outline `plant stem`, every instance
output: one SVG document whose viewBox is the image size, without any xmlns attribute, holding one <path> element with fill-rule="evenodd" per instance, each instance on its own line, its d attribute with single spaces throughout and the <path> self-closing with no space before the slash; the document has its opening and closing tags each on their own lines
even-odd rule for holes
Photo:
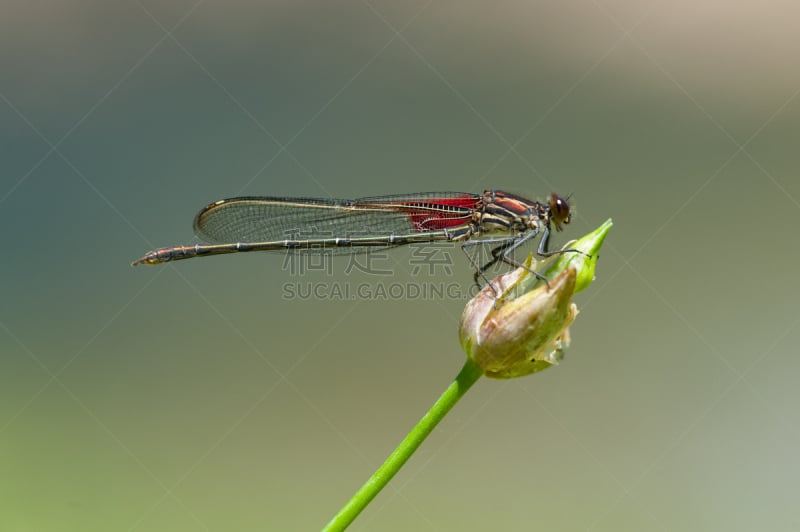
<svg viewBox="0 0 800 532">
<path fill-rule="evenodd" d="M 378 493 L 382 490 L 444 417 L 482 374 L 482 370 L 478 367 L 469 358 L 454 380 L 435 403 L 385 461 L 326 526 L 323 532 L 332 532 L 345 530 Z"/>
</svg>

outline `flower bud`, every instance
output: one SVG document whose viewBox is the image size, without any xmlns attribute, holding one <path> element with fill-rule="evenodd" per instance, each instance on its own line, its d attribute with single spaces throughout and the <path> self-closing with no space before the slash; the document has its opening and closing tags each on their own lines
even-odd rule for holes
<svg viewBox="0 0 800 532">
<path fill-rule="evenodd" d="M 589 285 L 594 277 L 597 253 L 611 225 L 610 220 L 581 239 L 567 245 L 565 249 L 580 250 L 562 253 L 537 265 L 537 270 L 550 279 L 548 283 L 543 282 L 524 268 L 519 268 L 495 279 L 467 304 L 460 323 L 459 337 L 462 347 L 475 364 L 482 369 L 486 376 L 497 378 L 512 378 L 543 370 L 557 363 L 563 357 L 563 351 L 569 344 L 569 327 L 579 312 L 572 300 L 573 294 Z M 532 260 L 530 256 L 525 266 L 531 268 Z"/>
</svg>

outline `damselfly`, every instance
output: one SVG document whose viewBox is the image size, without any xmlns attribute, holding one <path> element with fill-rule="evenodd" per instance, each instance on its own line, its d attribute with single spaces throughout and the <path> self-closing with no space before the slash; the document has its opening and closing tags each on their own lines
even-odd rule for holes
<svg viewBox="0 0 800 532">
<path fill-rule="evenodd" d="M 485 281 L 484 271 L 499 261 L 518 267 L 525 267 L 511 257 L 513 250 L 542 233 L 537 252 L 541 256 L 577 250 L 548 251 L 551 224 L 560 232 L 562 224 L 570 223 L 570 207 L 567 199 L 552 193 L 547 203 L 529 200 L 503 191 L 488 190 L 481 194 L 439 192 L 371 197 L 352 200 L 344 199 L 262 197 L 240 197 L 216 201 L 199 212 L 194 221 L 194 232 L 207 243 L 163 248 L 150 252 L 132 263 L 150 265 L 202 256 L 254 251 L 285 250 L 292 252 L 322 250 L 331 253 L 353 253 L 423 242 L 445 241 L 458 242 L 476 270 L 475 281 L 480 275 Z M 494 245 L 489 263 L 480 265 L 467 249 L 476 245 Z"/>
</svg>

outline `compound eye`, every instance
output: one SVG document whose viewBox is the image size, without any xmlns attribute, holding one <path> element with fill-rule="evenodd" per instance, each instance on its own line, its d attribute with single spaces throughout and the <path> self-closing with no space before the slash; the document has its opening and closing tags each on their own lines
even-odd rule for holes
<svg viewBox="0 0 800 532">
<path fill-rule="evenodd" d="M 561 224 L 570 224 L 570 207 L 567 200 L 556 194 L 551 194 L 550 199 L 550 203 L 551 217 L 553 221 L 557 226 Z"/>
</svg>

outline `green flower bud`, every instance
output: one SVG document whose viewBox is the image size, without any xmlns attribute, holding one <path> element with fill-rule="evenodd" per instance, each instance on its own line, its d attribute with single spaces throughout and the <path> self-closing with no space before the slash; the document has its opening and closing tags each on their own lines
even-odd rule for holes
<svg viewBox="0 0 800 532">
<path fill-rule="evenodd" d="M 567 245 L 564 249 L 576 249 L 581 252 L 565 252 L 536 265 L 536 269 L 549 279 L 548 283 L 543 282 L 523 267 L 496 278 L 467 304 L 460 323 L 459 338 L 465 352 L 487 377 L 502 378 L 518 377 L 549 368 L 560 360 L 569 342 L 568 328 L 578 314 L 577 308 L 572 301 L 573 294 L 589 285 L 594 277 L 597 253 L 611 225 L 610 220 L 596 230 L 580 239 Z M 532 256 L 525 265 L 532 269 Z"/>
<path fill-rule="evenodd" d="M 569 242 L 562 249 L 575 249 L 581 253 L 568 252 L 557 255 L 550 259 L 551 263 L 541 272 L 547 277 L 553 276 L 569 267 L 575 268 L 577 272 L 575 291 L 577 293 L 588 287 L 595 278 L 595 269 L 600 249 L 613 224 L 610 218 L 596 229 L 577 240 Z"/>
</svg>

